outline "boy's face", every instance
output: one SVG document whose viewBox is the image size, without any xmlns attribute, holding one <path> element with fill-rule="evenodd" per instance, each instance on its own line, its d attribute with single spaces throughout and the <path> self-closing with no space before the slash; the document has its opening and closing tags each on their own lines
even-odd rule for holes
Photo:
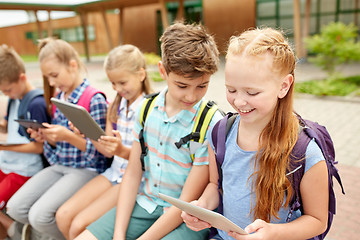
<svg viewBox="0 0 360 240">
<path fill-rule="evenodd" d="M 20 99 L 24 96 L 25 86 L 25 82 L 23 79 L 23 74 L 21 74 L 18 81 L 10 83 L 6 81 L 0 84 L 0 91 L 4 93 L 3 94 L 7 96 L 11 99 Z"/>
<path fill-rule="evenodd" d="M 191 110 L 193 106 L 197 103 L 203 98 L 207 91 L 210 79 L 210 74 L 205 74 L 199 78 L 189 79 L 171 72 L 167 74 L 164 67 L 163 67 L 162 63 L 159 63 L 160 74 L 163 79 L 167 81 L 168 91 L 166 97 L 166 104 L 171 106 L 174 111 L 179 110 Z"/>
</svg>

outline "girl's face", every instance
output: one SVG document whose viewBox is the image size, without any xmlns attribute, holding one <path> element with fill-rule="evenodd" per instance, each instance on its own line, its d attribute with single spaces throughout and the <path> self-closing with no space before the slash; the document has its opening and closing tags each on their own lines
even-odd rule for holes
<svg viewBox="0 0 360 240">
<path fill-rule="evenodd" d="M 229 55 L 225 67 L 225 80 L 227 99 L 232 106 L 240 115 L 242 123 L 260 124 L 259 126 L 264 127 L 270 120 L 277 102 L 279 98 L 285 97 L 291 85 L 293 78 L 291 73 L 284 77 L 277 72 L 272 70 L 273 57 L 269 54 L 265 54 L 256 57 L 239 55 Z"/>
<path fill-rule="evenodd" d="M 77 87 L 81 84 L 82 80 L 80 76 L 79 71 L 77 64 L 75 60 L 71 60 L 68 67 L 61 63 L 54 57 L 47 57 L 40 62 L 40 66 L 43 76 L 47 78 L 50 86 L 57 88 L 66 93 L 71 93 Z"/>
<path fill-rule="evenodd" d="M 163 79 L 167 81 L 168 91 L 166 95 L 166 101 L 167 106 L 171 105 L 174 111 L 175 112 L 181 110 L 191 110 L 195 104 L 199 102 L 203 98 L 206 93 L 209 84 L 210 76 L 209 74 L 205 74 L 198 78 L 193 79 L 189 79 L 171 72 L 167 74 L 163 65 L 159 62 L 159 68 L 160 74 Z"/>
<path fill-rule="evenodd" d="M 127 100 L 129 105 L 136 100 L 138 96 L 142 94 L 142 85 L 146 75 L 145 71 L 142 67 L 138 72 L 134 73 L 132 73 L 128 71 L 120 69 L 109 70 L 107 71 L 107 75 L 111 83 L 113 88 L 119 95 Z"/>
</svg>

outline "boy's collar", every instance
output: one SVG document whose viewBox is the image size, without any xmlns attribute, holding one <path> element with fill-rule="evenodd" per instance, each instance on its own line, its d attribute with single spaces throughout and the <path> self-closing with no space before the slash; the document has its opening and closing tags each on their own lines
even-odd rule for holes
<svg viewBox="0 0 360 240">
<path fill-rule="evenodd" d="M 189 125 L 195 120 L 198 110 L 203 99 L 202 99 L 192 107 L 192 111 L 186 110 L 182 110 L 172 117 L 168 119 L 167 120 L 167 121 L 174 122 L 178 119 L 184 126 L 188 126 Z M 158 96 L 159 97 L 155 99 L 154 108 L 157 107 L 160 111 L 165 112 L 165 96 L 168 90 L 167 86 L 166 88 L 161 91 Z"/>
</svg>

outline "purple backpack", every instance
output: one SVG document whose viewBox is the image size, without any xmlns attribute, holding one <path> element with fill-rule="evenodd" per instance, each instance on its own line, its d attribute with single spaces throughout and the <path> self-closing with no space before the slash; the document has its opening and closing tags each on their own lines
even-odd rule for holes
<svg viewBox="0 0 360 240">
<path fill-rule="evenodd" d="M 325 158 L 328 169 L 329 195 L 329 200 L 328 223 L 327 228 L 325 232 L 313 238 L 315 240 L 322 240 L 328 232 L 332 224 L 333 216 L 336 212 L 336 203 L 335 194 L 333 188 L 333 177 L 335 177 L 340 185 L 342 190 L 342 193 L 345 194 L 341 179 L 335 164 L 338 164 L 335 160 L 335 152 L 332 140 L 326 128 L 313 121 L 303 119 L 300 115 L 296 114 L 299 120 L 300 126 L 303 128 L 298 137 L 297 143 L 295 145 L 292 154 L 292 160 L 290 163 L 290 169 L 287 175 L 292 176 L 290 180 L 294 190 L 294 194 L 289 204 L 290 208 L 287 219 L 287 222 L 289 222 L 294 211 L 300 210 L 303 215 L 303 210 L 300 191 L 300 183 L 304 174 L 305 164 L 305 155 L 308 144 L 314 138 L 321 150 Z M 237 114 L 229 113 L 214 126 L 212 133 L 212 140 L 215 149 L 217 166 L 219 175 L 218 187 L 220 199 L 218 208 L 218 212 L 222 214 L 223 212 L 222 199 L 222 173 L 221 166 L 224 160 L 225 150 L 225 144 L 227 135 L 232 125 L 236 118 Z"/>
</svg>

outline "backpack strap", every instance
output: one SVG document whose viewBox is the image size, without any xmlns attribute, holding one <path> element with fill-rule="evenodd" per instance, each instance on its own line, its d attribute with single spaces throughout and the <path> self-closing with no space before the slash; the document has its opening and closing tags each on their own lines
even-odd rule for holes
<svg viewBox="0 0 360 240">
<path fill-rule="evenodd" d="M 334 175 L 342 189 L 342 193 L 345 194 L 339 173 L 335 166 L 336 163 L 335 158 L 335 152 L 332 140 L 328 132 L 325 127 L 309 120 L 302 119 L 300 115 L 296 114 L 299 120 L 301 128 L 297 141 L 293 149 L 290 164 L 290 172 L 286 175 L 293 175 L 289 177 L 294 191 L 294 193 L 290 201 L 290 208 L 286 222 L 290 221 L 294 211 L 299 210 L 303 213 L 302 201 L 301 200 L 300 185 L 305 169 L 305 156 L 308 144 L 313 138 L 321 150 L 325 159 L 328 171 L 329 198 L 328 215 L 328 224 L 325 232 L 311 239 L 316 240 L 324 239 L 332 224 L 333 216 L 336 212 L 336 200 L 333 188 L 333 182 L 332 178 Z"/>
<path fill-rule="evenodd" d="M 106 95 L 101 91 L 95 88 L 90 85 L 88 85 L 85 89 L 81 96 L 80 97 L 77 103 L 77 105 L 83 106 L 89 113 L 91 100 L 95 94 L 100 93 L 104 95 L 104 96 L 106 100 Z"/>
<path fill-rule="evenodd" d="M 218 172 L 219 177 L 218 180 L 219 202 L 218 211 L 219 213 L 223 213 L 222 195 L 222 181 L 223 177 L 222 170 L 221 166 L 222 166 L 224 159 L 226 147 L 226 139 L 229 132 L 237 116 L 237 114 L 232 113 L 228 113 L 225 117 L 216 123 L 213 129 L 211 137 L 212 137 L 212 141 L 214 146 L 215 153 Z"/>
<path fill-rule="evenodd" d="M 30 91 L 21 99 L 20 104 L 18 110 L 18 119 L 30 119 L 28 108 L 33 99 L 39 96 L 43 96 L 44 92 L 43 89 L 39 89 L 37 88 Z M 19 134 L 28 138 L 29 139 L 30 139 L 30 135 L 27 133 L 26 128 L 20 125 L 19 126 L 19 131 L 18 129 Z"/>
<path fill-rule="evenodd" d="M 179 150 L 182 145 L 187 143 L 190 141 L 195 141 L 201 143 L 203 143 L 205 138 L 206 133 L 211 120 L 213 116 L 218 109 L 218 107 L 215 103 L 214 101 L 202 101 L 201 105 L 200 106 L 198 117 L 196 119 L 193 129 L 191 133 L 183 137 L 177 142 L 174 143 Z M 194 162 L 194 154 L 191 154 L 191 157 Z"/>
<path fill-rule="evenodd" d="M 139 120 L 142 127 L 139 134 L 139 140 L 141 147 L 141 154 L 140 159 L 142 167 L 142 170 L 145 171 L 145 168 L 144 159 L 147 154 L 148 150 L 147 145 L 146 147 L 143 134 L 143 130 L 145 125 L 145 121 L 147 117 L 149 112 L 154 108 L 155 98 L 159 95 L 159 91 L 158 93 L 154 93 L 152 94 L 146 95 L 141 107 L 139 116 Z"/>
</svg>

